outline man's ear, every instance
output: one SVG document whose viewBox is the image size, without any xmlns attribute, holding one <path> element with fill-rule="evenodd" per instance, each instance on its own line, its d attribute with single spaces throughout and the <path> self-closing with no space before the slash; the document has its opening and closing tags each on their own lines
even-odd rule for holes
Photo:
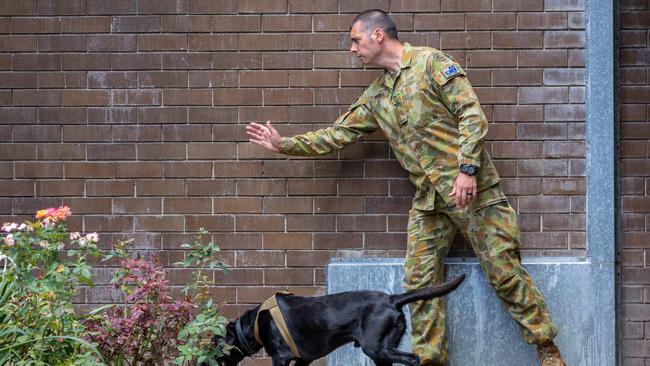
<svg viewBox="0 0 650 366">
<path fill-rule="evenodd" d="M 381 28 L 375 28 L 370 36 L 374 38 L 375 42 L 380 43 L 385 39 L 385 33 L 383 29 Z"/>
</svg>

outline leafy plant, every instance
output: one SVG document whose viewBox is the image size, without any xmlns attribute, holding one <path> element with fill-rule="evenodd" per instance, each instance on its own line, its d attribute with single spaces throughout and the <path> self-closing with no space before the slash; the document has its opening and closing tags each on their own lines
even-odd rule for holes
<svg viewBox="0 0 650 366">
<path fill-rule="evenodd" d="M 185 343 L 178 347 L 180 355 L 175 360 L 177 364 L 181 365 L 194 359 L 200 363 L 206 362 L 211 366 L 219 366 L 214 359 L 230 351 L 230 347 L 220 348 L 215 346 L 212 342 L 212 338 L 216 335 L 225 337 L 227 319 L 219 314 L 219 308 L 214 304 L 207 292 L 208 287 L 213 284 L 206 276 L 205 270 L 213 271 L 216 267 L 227 274 L 227 268 L 224 263 L 219 260 L 218 255 L 221 249 L 212 242 L 202 245 L 202 237 L 208 233 L 202 227 L 192 243 L 182 244 L 181 247 L 189 250 L 182 262 L 175 263 L 175 265 L 185 268 L 199 268 L 193 272 L 193 280 L 182 290 L 192 303 L 199 304 L 199 314 L 189 322 L 185 326 L 179 333 L 177 339 Z"/>
<path fill-rule="evenodd" d="M 201 230 L 195 242 L 182 245 L 190 250 L 184 260 L 177 264 L 186 268 L 199 267 L 193 274 L 193 280 L 183 289 L 184 299 L 174 301 L 170 294 L 169 285 L 162 267 L 156 259 L 132 258 L 128 252 L 129 242 L 119 242 L 104 259 L 118 259 L 120 267 L 114 276 L 113 284 L 127 294 L 126 304 L 112 307 L 101 316 L 88 322 L 91 332 L 90 339 L 98 344 L 98 348 L 106 361 L 112 365 L 158 365 L 173 361 L 180 365 L 188 364 L 194 361 L 214 364 L 213 357 L 227 351 L 213 346 L 211 341 L 213 334 L 225 334 L 226 319 L 219 315 L 219 310 L 207 295 L 207 286 L 213 284 L 203 272 L 217 268 L 225 270 L 225 266 L 218 259 L 219 248 L 213 243 L 203 245 L 200 240 L 205 231 Z"/>
<path fill-rule="evenodd" d="M 99 238 L 96 233 L 84 235 L 77 233 L 68 234 L 64 221 L 71 213 L 67 206 L 37 211 L 35 222 L 15 223 L 5 223 L 1 229 L 5 234 L 0 245 L 0 257 L 3 263 L 0 271 L 0 364 L 17 365 L 95 365 L 99 355 L 94 345 L 83 338 L 86 330 L 76 313 L 72 302 L 77 293 L 79 284 L 92 285 L 89 258 L 100 254 L 96 244 Z"/>
</svg>

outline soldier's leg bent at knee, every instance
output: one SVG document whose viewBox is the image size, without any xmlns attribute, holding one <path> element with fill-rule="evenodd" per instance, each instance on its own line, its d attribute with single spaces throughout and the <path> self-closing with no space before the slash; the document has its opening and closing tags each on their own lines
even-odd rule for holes
<svg viewBox="0 0 650 366">
<path fill-rule="evenodd" d="M 470 241 L 484 271 L 497 294 L 502 300 L 508 311 L 520 327 L 523 338 L 529 343 L 541 344 L 553 339 L 559 331 L 551 319 L 550 312 L 542 295 L 526 270 L 522 267 L 519 252 L 520 244 L 516 213 L 507 202 L 503 202 L 485 207 L 469 215 L 469 222 L 463 233 Z"/>
<path fill-rule="evenodd" d="M 456 229 L 446 216 L 429 211 L 423 211 L 412 209 L 409 214 L 407 254 L 405 260 L 404 288 L 409 291 L 434 285 L 443 282 L 444 262 Z M 420 358 L 421 364 L 433 363 L 444 364 L 447 360 L 447 339 L 445 325 L 445 309 L 443 300 L 437 298 L 432 300 L 415 302 L 409 305 L 412 329 L 412 349 Z"/>
</svg>

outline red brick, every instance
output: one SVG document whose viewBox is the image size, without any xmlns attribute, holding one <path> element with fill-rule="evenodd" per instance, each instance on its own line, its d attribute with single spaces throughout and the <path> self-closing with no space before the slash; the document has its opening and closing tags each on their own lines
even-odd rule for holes
<svg viewBox="0 0 650 366">
<path fill-rule="evenodd" d="M 138 109 L 138 122 L 142 123 L 167 124 L 177 123 L 182 124 L 187 123 L 187 108 L 183 107 L 153 107 L 149 108 L 145 107 Z"/>
<path fill-rule="evenodd" d="M 212 17 L 208 15 L 184 16 L 186 15 L 163 15 L 161 19 L 163 32 L 180 33 L 208 33 L 212 28 Z"/>
<path fill-rule="evenodd" d="M 288 46 L 289 50 L 303 51 L 310 50 L 332 50 L 336 51 L 347 48 L 349 42 L 347 38 L 335 33 L 300 33 L 296 34 L 288 34 Z"/>
<path fill-rule="evenodd" d="M 186 14 L 188 10 L 188 0 L 138 0 L 138 14 Z"/>
<path fill-rule="evenodd" d="M 568 88 L 564 87 L 523 87 L 519 89 L 519 102 L 523 104 L 537 104 L 568 103 Z"/>
<path fill-rule="evenodd" d="M 22 1 L 8 0 L 2 0 L 0 3 L 0 15 L 5 16 L 10 16 L 14 15 L 18 16 L 23 16 L 36 15 L 37 10 L 36 5 L 36 0 L 26 0 Z"/>
<path fill-rule="evenodd" d="M 290 89 L 266 89 L 263 91 L 264 103 L 266 105 L 310 105 L 314 103 L 314 96 L 311 89 L 305 89 L 294 88 Z"/>
<path fill-rule="evenodd" d="M 235 253 L 236 259 L 236 267 L 274 267 L 283 266 L 285 262 L 285 257 L 284 252 L 280 251 L 238 251 Z"/>
<path fill-rule="evenodd" d="M 110 59 L 113 70 L 137 70 L 160 69 L 162 64 L 161 58 L 161 54 L 112 54 Z"/>
<path fill-rule="evenodd" d="M 20 71 L 39 70 L 61 70 L 62 60 L 62 56 L 59 54 L 11 54 L 11 60 L 12 70 Z"/>
<path fill-rule="evenodd" d="M 262 15 L 262 31 L 266 33 L 267 32 L 312 32 L 312 19 L 310 15 Z"/>
<path fill-rule="evenodd" d="M 186 144 L 154 143 L 152 144 L 138 144 L 137 156 L 138 160 L 184 160 L 186 157 Z"/>
<path fill-rule="evenodd" d="M 223 0 L 219 1 L 205 0 L 189 0 L 189 12 L 192 14 L 233 14 L 237 12 L 237 0 Z"/>
<path fill-rule="evenodd" d="M 265 197 L 263 201 L 264 213 L 270 214 L 275 213 L 313 213 L 313 199 L 310 197 Z"/>
<path fill-rule="evenodd" d="M 38 15 L 86 15 L 86 0 L 50 0 L 48 1 L 38 1 Z"/>
<path fill-rule="evenodd" d="M 264 234 L 263 239 L 264 249 L 274 249 L 278 250 L 297 249 L 311 249 L 311 233 L 270 233 L 268 234 Z M 291 252 L 287 252 L 287 265 L 290 267 L 298 267 L 305 266 L 305 261 L 300 259 L 294 254 L 292 257 Z"/>
<path fill-rule="evenodd" d="M 528 123 L 526 124 L 521 124 L 517 126 L 517 137 L 521 140 L 565 140 L 567 137 L 567 125 L 562 123 Z"/>
<path fill-rule="evenodd" d="M 419 31 L 436 30 L 434 31 L 451 30 L 465 30 L 465 14 L 415 14 L 415 30 Z"/>
<path fill-rule="evenodd" d="M 262 171 L 263 166 L 261 162 L 214 162 L 214 177 L 234 177 L 238 178 L 253 177 L 259 177 L 262 175 L 263 169 Z"/>
<path fill-rule="evenodd" d="M 488 49 L 492 47 L 492 37 L 491 32 L 476 31 L 472 32 L 444 32 L 440 34 L 440 47 L 443 49 L 477 49 L 486 48 Z"/>
<path fill-rule="evenodd" d="M 135 182 L 132 180 L 102 180 L 90 179 L 85 181 L 85 192 L 87 196 L 104 196 L 108 197 L 127 196 L 134 196 L 135 192 Z"/>
<path fill-rule="evenodd" d="M 492 156 L 496 158 L 516 158 L 520 159 L 524 158 L 536 158 L 542 156 L 542 148 L 543 146 L 541 142 L 493 142 Z"/>
<path fill-rule="evenodd" d="M 287 0 L 238 0 L 238 13 L 283 13 L 287 12 Z"/>
<path fill-rule="evenodd" d="M 162 178 L 163 169 L 162 167 L 162 163 L 158 162 L 117 162 L 115 165 L 115 174 L 114 172 L 116 178 L 147 178 L 151 177 Z"/>
<path fill-rule="evenodd" d="M 236 194 L 236 185 L 235 181 L 231 180 L 196 179 L 187 179 L 187 196 L 228 196 Z"/>
<path fill-rule="evenodd" d="M 465 16 L 466 28 L 468 30 L 500 30 L 515 29 L 517 21 L 515 13 L 482 13 L 480 14 L 468 14 Z"/>
<path fill-rule="evenodd" d="M 492 67 L 496 68 L 501 67 L 517 67 L 517 51 L 501 50 L 491 50 L 489 51 L 469 51 L 467 55 L 467 66 L 472 68 L 477 67 Z"/>
<path fill-rule="evenodd" d="M 231 143 L 190 143 L 188 146 L 187 159 L 206 160 L 233 159 L 237 159 L 237 146 Z"/>
<path fill-rule="evenodd" d="M 113 178 L 113 163 L 97 162 L 88 163 L 84 162 L 72 163 L 67 161 L 64 166 L 65 176 L 67 178 L 86 178 L 91 177 L 99 179 L 104 178 Z"/>
<path fill-rule="evenodd" d="M 238 42 L 236 35 L 220 34 L 213 35 L 193 34 L 189 34 L 189 51 L 213 51 L 236 50 Z"/>
<path fill-rule="evenodd" d="M 149 72 L 138 72 L 137 75 L 138 86 L 141 88 L 169 88 L 188 87 L 188 72 L 182 71 L 151 71 Z"/>
<path fill-rule="evenodd" d="M 191 107 L 189 110 L 188 122 L 193 123 L 236 123 L 238 114 L 237 108 L 217 107 Z"/>
<path fill-rule="evenodd" d="M 136 191 L 138 196 L 172 196 L 185 195 L 185 184 L 184 180 L 180 179 L 140 179 L 136 181 Z"/>
<path fill-rule="evenodd" d="M 163 199 L 163 212 L 166 214 L 187 214 L 191 213 L 202 214 L 200 213 L 208 214 L 212 213 L 212 202 L 203 198 L 195 198 L 177 197 L 169 198 L 170 197 Z"/>
<path fill-rule="evenodd" d="M 5 180 L 1 180 L 2 184 L 0 184 L 0 194 L 5 197 L 12 197 L 23 196 L 34 197 L 36 192 L 35 188 L 35 184 L 34 180 Z"/>
<path fill-rule="evenodd" d="M 329 13 L 338 11 L 338 0 L 289 0 L 288 7 L 289 5 L 289 13 Z"/>
<path fill-rule="evenodd" d="M 522 178 L 510 179 L 506 178 L 501 180 L 504 192 L 508 195 L 538 195 L 542 193 L 542 180 L 538 178 Z"/>
<path fill-rule="evenodd" d="M 443 12 L 460 12 L 483 11 L 491 11 L 491 2 L 487 0 L 480 0 L 476 1 L 470 0 L 441 0 L 441 8 Z"/>
<path fill-rule="evenodd" d="M 13 99 L 12 101 L 14 106 L 61 106 L 61 91 L 57 90 L 13 90 Z"/>
<path fill-rule="evenodd" d="M 111 130 L 110 126 L 63 126 L 63 142 L 111 142 Z"/>
<path fill-rule="evenodd" d="M 280 269 L 265 269 L 265 284 L 272 285 L 310 285 L 314 284 L 314 270 L 309 268 L 284 268 Z"/>
<path fill-rule="evenodd" d="M 580 48 L 585 46 L 585 31 L 547 31 L 544 35 L 544 48 Z"/>
<path fill-rule="evenodd" d="M 287 221 L 286 226 L 287 231 L 292 232 L 330 232 L 335 230 L 335 216 L 321 215 L 288 215 L 286 221 Z M 318 198 L 314 199 L 318 201 Z"/>
<path fill-rule="evenodd" d="M 239 53 L 215 52 L 212 59 L 213 69 L 225 69 L 229 70 L 246 69 L 258 69 L 262 67 L 262 53 L 258 52 L 243 52 Z"/>
<path fill-rule="evenodd" d="M 57 33 L 61 32 L 61 18 L 35 18 L 13 17 L 9 18 L 11 22 L 11 33 L 17 34 L 22 33 Z"/>
<path fill-rule="evenodd" d="M 311 69 L 314 64 L 313 56 L 311 52 L 284 52 L 282 53 L 272 52 L 263 53 L 262 60 L 265 69 Z"/>
<path fill-rule="evenodd" d="M 287 191 L 285 183 L 283 179 L 237 179 L 237 191 L 240 196 L 263 196 L 286 195 Z"/>
<path fill-rule="evenodd" d="M 237 231 L 250 232 L 256 232 L 263 231 L 261 232 L 274 231 L 284 231 L 285 224 L 283 216 L 271 215 L 241 215 L 237 217 L 235 228 Z"/>
<path fill-rule="evenodd" d="M 401 213 L 403 214 L 407 213 L 411 206 L 411 197 L 369 197 L 365 199 L 365 213 L 374 214 L 397 214 Z"/>
<path fill-rule="evenodd" d="M 185 178 L 194 177 L 199 178 L 212 177 L 212 164 L 209 162 L 163 162 L 164 172 L 164 178 L 178 178 L 187 177 Z"/>
<path fill-rule="evenodd" d="M 262 91 L 258 89 L 237 89 L 233 90 L 215 89 L 213 91 L 214 105 L 262 105 Z"/>
<path fill-rule="evenodd" d="M 137 40 L 137 46 L 139 51 L 179 51 L 188 50 L 188 35 L 179 35 L 169 34 L 159 35 L 138 35 Z"/>
<path fill-rule="evenodd" d="M 263 207 L 262 198 L 247 197 L 249 198 L 235 197 L 220 197 L 213 199 L 213 211 L 216 213 L 226 213 L 230 214 L 239 213 L 262 213 Z"/>
<path fill-rule="evenodd" d="M 289 77 L 288 72 L 276 71 L 242 71 L 239 73 L 240 83 L 240 87 L 287 87 L 289 84 Z"/>
<path fill-rule="evenodd" d="M 437 12 L 441 10 L 440 1 L 420 0 L 394 0 L 390 2 L 390 12 Z M 383 9 L 387 11 L 389 9 Z"/>
<path fill-rule="evenodd" d="M 544 10 L 551 11 L 566 11 L 577 10 L 575 11 L 585 10 L 585 0 L 546 0 Z"/>
<path fill-rule="evenodd" d="M 239 33 L 246 32 L 259 32 L 261 29 L 261 15 L 224 15 L 222 16 L 213 16 L 211 20 L 211 30 L 214 32 L 235 32 Z"/>
<path fill-rule="evenodd" d="M 568 58 L 566 50 L 520 50 L 518 53 L 518 61 L 520 67 L 560 67 L 568 65 Z"/>
<path fill-rule="evenodd" d="M 522 1 L 500 0 L 494 0 L 493 9 L 495 11 L 521 11 L 525 12 L 534 11 L 540 11 L 544 10 L 544 0 L 526 0 Z"/>
<path fill-rule="evenodd" d="M 108 2 L 101 0 L 87 0 L 87 8 L 88 14 L 104 14 L 108 15 L 123 14 L 136 14 L 137 10 L 137 0 L 112 0 Z"/>
<path fill-rule="evenodd" d="M 344 232 L 348 231 L 352 232 L 361 232 L 386 231 L 386 216 L 382 215 L 362 216 L 342 215 L 337 217 L 337 232 Z"/>
<path fill-rule="evenodd" d="M 57 126 L 13 126 L 13 142 L 58 142 L 61 138 L 61 127 Z"/>
<path fill-rule="evenodd" d="M 586 106 L 582 105 L 548 105 L 544 106 L 544 113 L 546 121 L 585 121 L 586 114 L 585 107 Z"/>
<path fill-rule="evenodd" d="M 208 90 L 199 90 L 191 89 L 189 90 L 164 90 L 162 100 L 164 105 L 180 105 L 184 106 L 189 105 L 212 105 L 212 91 Z"/>
<path fill-rule="evenodd" d="M 585 142 L 544 142 L 544 156 L 549 157 L 555 158 L 560 157 L 585 157 Z"/>
<path fill-rule="evenodd" d="M 83 180 L 40 180 L 36 182 L 36 196 L 53 196 L 57 197 L 66 196 L 79 196 L 83 195 L 84 189 L 84 184 Z"/>
<path fill-rule="evenodd" d="M 362 234 L 358 233 L 314 233 L 314 249 L 318 250 L 327 249 L 361 249 L 363 245 L 363 239 Z"/>
<path fill-rule="evenodd" d="M 86 151 L 85 146 L 78 144 L 67 144 L 55 143 L 53 144 L 39 144 L 37 147 L 37 159 L 42 160 L 84 160 L 86 156 Z"/>
<path fill-rule="evenodd" d="M 523 48 L 542 48 L 543 42 L 543 32 L 539 31 L 525 31 L 517 30 L 519 31 L 499 32 L 493 32 L 493 48 L 514 48 L 518 49 Z"/>
<path fill-rule="evenodd" d="M 137 39 L 135 35 L 90 35 L 87 40 L 87 47 L 89 52 L 122 52 L 137 51 Z"/>
<path fill-rule="evenodd" d="M 99 90 L 63 90 L 62 101 L 64 106 L 105 106 L 109 105 L 110 97 L 109 91 Z"/>
<path fill-rule="evenodd" d="M 198 231 L 201 227 L 210 232 L 230 232 L 234 231 L 234 218 L 229 215 L 204 215 L 200 216 L 196 215 L 185 215 L 186 226 L 185 230 Z"/>
<path fill-rule="evenodd" d="M 168 215 L 164 216 L 136 216 L 134 219 L 134 230 L 137 231 L 165 232 L 172 231 L 182 231 L 184 228 L 184 220 L 183 216 L 171 216 Z"/>
<path fill-rule="evenodd" d="M 191 53 L 164 53 L 162 59 L 163 69 L 210 69 L 212 65 L 212 55 L 209 53 L 202 53 L 195 52 Z"/>
<path fill-rule="evenodd" d="M 289 195 L 308 195 L 312 196 L 319 195 L 336 195 L 337 191 L 337 183 L 335 179 L 292 179 L 287 181 L 287 190 Z"/>
<path fill-rule="evenodd" d="M 37 51 L 37 37 L 32 35 L 9 35 L 5 36 L 0 36 L 0 48 L 5 52 L 22 52 Z"/>
<path fill-rule="evenodd" d="M 99 71 L 95 72 L 90 71 L 88 74 L 88 87 L 91 88 L 133 88 L 137 87 L 138 77 L 136 72 L 103 72 Z"/>
<path fill-rule="evenodd" d="M 357 14 L 325 14 L 323 15 L 314 15 L 313 20 L 313 32 L 348 32 L 351 26 L 351 22 Z"/>
<path fill-rule="evenodd" d="M 36 88 L 37 84 L 37 73 L 31 72 L 0 72 L 0 83 L 6 88 L 16 89 L 23 88 Z"/>
<path fill-rule="evenodd" d="M 62 70 L 111 70 L 111 57 L 106 54 L 64 54 L 62 61 Z"/>
</svg>

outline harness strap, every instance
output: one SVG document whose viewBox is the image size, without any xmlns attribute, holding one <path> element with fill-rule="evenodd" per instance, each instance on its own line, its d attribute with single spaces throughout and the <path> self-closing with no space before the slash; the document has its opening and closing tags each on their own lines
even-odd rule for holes
<svg viewBox="0 0 650 366">
<path fill-rule="evenodd" d="M 289 346 L 294 357 L 299 358 L 301 357 L 296 344 L 291 336 L 281 311 L 277 303 L 277 299 L 276 298 L 277 294 L 290 295 L 294 294 L 287 292 L 279 292 L 272 297 L 266 300 L 261 306 L 256 316 L 254 326 L 254 333 L 256 341 L 260 344 L 263 344 L 260 338 L 258 322 L 259 314 L 262 311 L 268 310 L 277 326 L 285 343 Z"/>
</svg>

